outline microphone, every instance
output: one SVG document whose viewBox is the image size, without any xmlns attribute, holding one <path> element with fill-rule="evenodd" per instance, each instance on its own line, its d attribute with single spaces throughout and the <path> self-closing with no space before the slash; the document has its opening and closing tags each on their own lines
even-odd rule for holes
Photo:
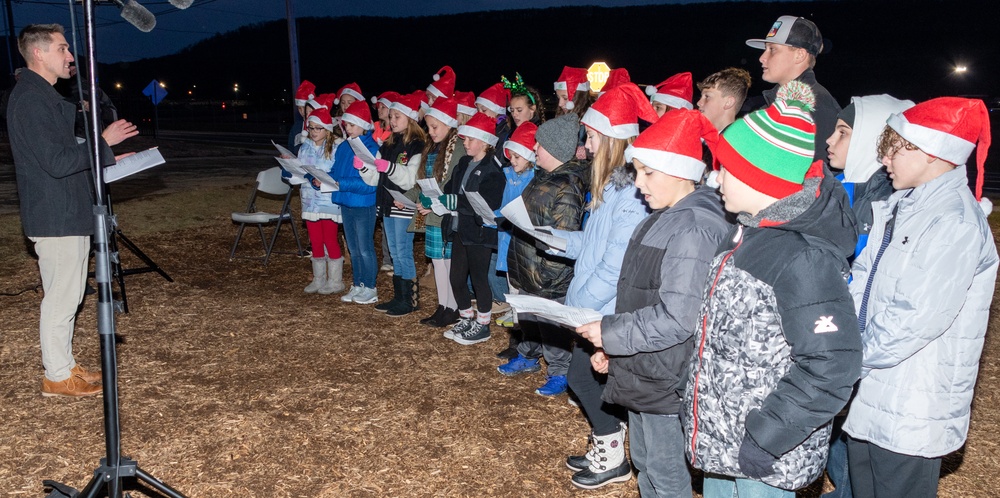
<svg viewBox="0 0 1000 498">
<path fill-rule="evenodd" d="M 126 3 L 123 3 L 122 0 L 112 0 L 114 4 L 118 6 L 121 10 L 121 17 L 141 31 L 147 33 L 153 30 L 156 24 L 155 16 L 148 10 L 134 0 L 130 0 Z"/>
<path fill-rule="evenodd" d="M 169 3 L 173 6 L 179 9 L 185 9 L 189 7 L 193 4 L 194 0 L 169 0 Z"/>
</svg>

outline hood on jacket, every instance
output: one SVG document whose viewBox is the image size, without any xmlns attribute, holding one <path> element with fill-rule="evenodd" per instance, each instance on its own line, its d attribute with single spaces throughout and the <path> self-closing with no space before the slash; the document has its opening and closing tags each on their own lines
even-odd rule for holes
<svg viewBox="0 0 1000 498">
<path fill-rule="evenodd" d="M 582 181 L 585 189 L 589 189 L 590 183 L 591 168 L 589 164 L 583 163 L 576 159 L 572 159 L 549 172 L 541 168 L 536 168 L 535 174 L 540 180 L 547 179 L 552 176 L 559 175 L 566 175 L 579 177 Z"/>
<path fill-rule="evenodd" d="M 621 190 L 626 187 L 633 186 L 635 182 L 636 171 L 634 167 L 630 162 L 623 165 L 616 168 L 612 172 L 608 184 L 613 186 L 617 190 Z"/>
<path fill-rule="evenodd" d="M 855 109 L 855 116 L 844 172 L 844 181 L 852 183 L 862 183 L 868 180 L 882 165 L 876 151 L 878 139 L 886 125 L 886 121 L 892 114 L 901 112 L 915 105 L 911 100 L 900 100 L 886 94 L 860 97 L 852 97 L 851 101 Z"/>
<path fill-rule="evenodd" d="M 761 211 L 755 217 L 743 212 L 738 215 L 739 222 L 745 226 L 756 227 L 767 227 L 796 232 L 817 239 L 825 241 L 833 247 L 834 252 L 847 258 L 853 255 L 857 239 L 856 228 L 856 219 L 846 192 L 840 181 L 836 179 L 822 161 L 815 161 L 809 170 L 801 191 L 779 200 Z"/>
</svg>

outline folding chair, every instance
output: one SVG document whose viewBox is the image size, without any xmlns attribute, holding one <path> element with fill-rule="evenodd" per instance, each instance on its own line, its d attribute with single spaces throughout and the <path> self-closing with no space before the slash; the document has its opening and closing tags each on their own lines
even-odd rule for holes
<svg viewBox="0 0 1000 498">
<path fill-rule="evenodd" d="M 250 196 L 245 212 L 233 212 L 231 216 L 233 222 L 239 223 L 239 229 L 230 254 L 230 260 L 236 258 L 236 251 L 246 225 L 256 225 L 258 229 L 265 254 L 262 258 L 263 264 L 267 265 L 282 225 L 286 223 L 291 225 L 297 248 L 297 252 L 281 252 L 288 254 L 304 255 L 296 227 L 290 209 L 290 202 L 293 191 L 289 185 L 282 181 L 281 168 L 275 167 L 260 172 L 257 176 L 255 187 Z M 279 197 L 285 196 L 279 213 L 273 213 L 257 210 L 257 200 L 259 194 Z M 265 237 L 263 225 L 275 224 L 274 230 L 269 241 Z M 238 256 L 241 258 L 258 259 L 251 256 Z"/>
</svg>

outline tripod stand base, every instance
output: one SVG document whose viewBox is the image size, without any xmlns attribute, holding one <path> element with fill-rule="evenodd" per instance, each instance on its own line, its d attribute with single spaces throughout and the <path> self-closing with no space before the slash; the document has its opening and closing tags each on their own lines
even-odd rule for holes
<svg viewBox="0 0 1000 498">
<path fill-rule="evenodd" d="M 118 466 L 109 466 L 106 459 L 102 458 L 100 467 L 94 471 L 94 476 L 81 492 L 64 484 L 49 480 L 43 481 L 43 486 L 53 489 L 45 498 L 96 498 L 101 491 L 107 488 L 107 496 L 111 498 L 118 498 L 121 494 L 123 487 L 122 479 L 133 478 L 170 498 L 186 498 L 186 497 L 150 474 L 138 467 L 136 462 L 125 458 L 121 459 Z"/>
</svg>

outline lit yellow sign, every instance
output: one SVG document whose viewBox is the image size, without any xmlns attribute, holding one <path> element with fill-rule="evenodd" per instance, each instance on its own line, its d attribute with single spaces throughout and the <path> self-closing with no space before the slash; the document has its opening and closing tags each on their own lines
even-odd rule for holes
<svg viewBox="0 0 1000 498">
<path fill-rule="evenodd" d="M 588 69 L 587 77 L 590 84 L 590 88 L 592 92 L 600 92 L 606 83 L 610 72 L 610 68 L 605 62 L 594 62 Z"/>
</svg>

